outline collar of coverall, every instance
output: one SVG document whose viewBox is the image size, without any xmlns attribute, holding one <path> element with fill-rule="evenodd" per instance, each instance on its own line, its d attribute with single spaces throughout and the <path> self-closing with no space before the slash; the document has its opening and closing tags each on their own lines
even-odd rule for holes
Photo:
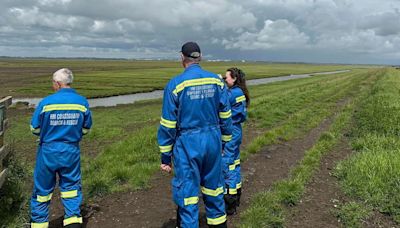
<svg viewBox="0 0 400 228">
<path fill-rule="evenodd" d="M 200 67 L 201 66 L 197 63 L 192 63 L 192 64 L 185 68 L 185 72 L 194 68 Z"/>
<path fill-rule="evenodd" d="M 71 88 L 60 88 L 62 89 L 59 90 L 57 91 L 62 93 L 63 92 L 76 92 L 75 89 Z"/>
</svg>

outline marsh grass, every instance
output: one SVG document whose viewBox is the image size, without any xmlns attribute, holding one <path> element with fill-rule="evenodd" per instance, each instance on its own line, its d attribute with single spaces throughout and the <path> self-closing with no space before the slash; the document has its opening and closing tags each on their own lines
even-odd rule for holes
<svg viewBox="0 0 400 228">
<path fill-rule="evenodd" d="M 342 136 L 342 132 L 346 129 L 352 117 L 355 107 L 362 98 L 366 96 L 376 77 L 376 72 L 370 72 L 364 75 L 364 83 L 356 83 L 356 87 L 350 87 L 352 92 L 350 93 L 353 99 L 342 107 L 339 107 L 332 123 L 328 130 L 322 134 L 314 146 L 308 150 L 302 160 L 290 172 L 289 177 L 277 182 L 268 190 L 257 194 L 253 198 L 250 207 L 241 215 L 241 227 L 285 227 L 286 207 L 296 205 L 301 198 L 304 192 L 305 186 L 319 166 L 322 156 L 331 150 L 339 141 Z M 335 99 L 340 99 L 340 95 Z"/>
<path fill-rule="evenodd" d="M 348 159 L 338 164 L 335 173 L 341 182 L 344 190 L 348 195 L 366 202 L 367 206 L 372 206 L 381 212 L 392 216 L 394 220 L 398 223 L 400 222 L 400 143 L 399 135 L 400 129 L 400 104 L 399 100 L 400 90 L 400 72 L 389 69 L 383 73 L 374 87 L 369 97 L 364 100 L 359 111 L 355 116 L 357 126 L 354 130 L 353 134 L 352 147 L 356 152 Z"/>
</svg>

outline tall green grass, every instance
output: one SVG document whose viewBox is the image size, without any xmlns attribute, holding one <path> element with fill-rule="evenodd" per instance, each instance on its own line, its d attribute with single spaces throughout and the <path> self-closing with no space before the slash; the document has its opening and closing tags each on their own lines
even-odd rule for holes
<svg viewBox="0 0 400 228">
<path fill-rule="evenodd" d="M 27 169 L 24 167 L 19 158 L 17 158 L 13 152 L 13 148 L 11 148 L 10 155 L 3 161 L 5 166 L 8 168 L 8 172 L 6 180 L 4 184 L 0 189 L 0 227 L 14 228 L 21 227 L 20 223 L 21 224 L 27 221 L 27 205 L 28 195 L 26 191 L 25 182 L 28 177 Z"/>
<path fill-rule="evenodd" d="M 392 216 L 396 222 L 400 222 L 400 141 L 399 137 L 400 133 L 400 103 L 399 99 L 400 91 L 400 72 L 393 70 L 386 70 L 381 76 L 379 80 L 374 87 L 369 97 L 363 101 L 361 108 L 355 117 L 356 121 L 356 127 L 353 133 L 352 147 L 356 152 L 352 157 L 340 163 L 336 169 L 336 173 L 346 193 L 374 207 L 381 212 Z"/>
</svg>

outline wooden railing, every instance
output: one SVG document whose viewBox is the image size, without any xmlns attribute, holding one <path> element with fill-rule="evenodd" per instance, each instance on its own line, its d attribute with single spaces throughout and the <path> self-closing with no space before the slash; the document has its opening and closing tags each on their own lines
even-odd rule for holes
<svg viewBox="0 0 400 228">
<path fill-rule="evenodd" d="M 6 146 L 4 140 L 4 136 L 8 123 L 6 114 L 6 110 L 12 103 L 12 98 L 13 97 L 9 96 L 0 100 L 0 188 L 1 188 L 6 179 L 7 173 L 7 168 L 3 167 L 3 159 L 7 156 L 9 152 L 9 148 L 7 148 L 7 144 Z"/>
</svg>

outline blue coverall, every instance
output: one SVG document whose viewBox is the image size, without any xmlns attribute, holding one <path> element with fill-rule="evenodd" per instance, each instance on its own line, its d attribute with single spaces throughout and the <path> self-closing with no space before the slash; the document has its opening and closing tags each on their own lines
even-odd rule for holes
<svg viewBox="0 0 400 228">
<path fill-rule="evenodd" d="M 226 193 L 233 195 L 237 194 L 238 189 L 240 189 L 242 185 L 241 181 L 240 166 L 240 146 L 242 142 L 242 128 L 241 124 L 246 120 L 247 114 L 246 103 L 246 99 L 242 90 L 238 86 L 234 86 L 229 89 L 229 98 L 231 106 L 233 127 L 232 134 L 232 140 L 224 144 L 223 162 L 225 179 L 225 184 L 227 188 Z"/>
<path fill-rule="evenodd" d="M 199 210 L 198 205 L 200 189 L 203 194 L 206 210 L 207 224 L 212 225 L 218 225 L 226 222 L 225 206 L 223 197 L 224 185 L 222 166 L 222 141 L 230 141 L 232 136 L 232 120 L 227 88 L 222 80 L 215 74 L 204 70 L 197 64 L 192 64 L 186 68 L 184 72 L 171 80 L 167 85 L 164 92 L 162 114 L 158 136 L 162 164 L 171 164 L 171 156 L 174 164 L 174 177 L 172 181 L 173 199 L 178 206 L 178 210 L 181 220 L 181 227 L 198 227 L 198 216 Z"/>
<path fill-rule="evenodd" d="M 87 133 L 90 129 L 92 124 L 91 114 L 87 100 L 78 94 L 74 89 L 68 88 L 62 88 L 58 92 L 43 99 L 38 105 L 33 115 L 31 123 L 31 131 L 36 135 L 40 136 L 34 173 L 34 187 L 31 202 L 31 228 L 44 228 L 48 227 L 49 215 L 49 206 L 50 202 L 56 182 L 56 174 L 58 173 L 62 201 L 65 211 L 63 224 L 64 226 L 75 223 L 82 223 L 82 219 L 80 211 L 80 206 L 82 201 L 81 182 L 80 159 L 80 152 L 79 143 L 83 135 Z"/>
</svg>

